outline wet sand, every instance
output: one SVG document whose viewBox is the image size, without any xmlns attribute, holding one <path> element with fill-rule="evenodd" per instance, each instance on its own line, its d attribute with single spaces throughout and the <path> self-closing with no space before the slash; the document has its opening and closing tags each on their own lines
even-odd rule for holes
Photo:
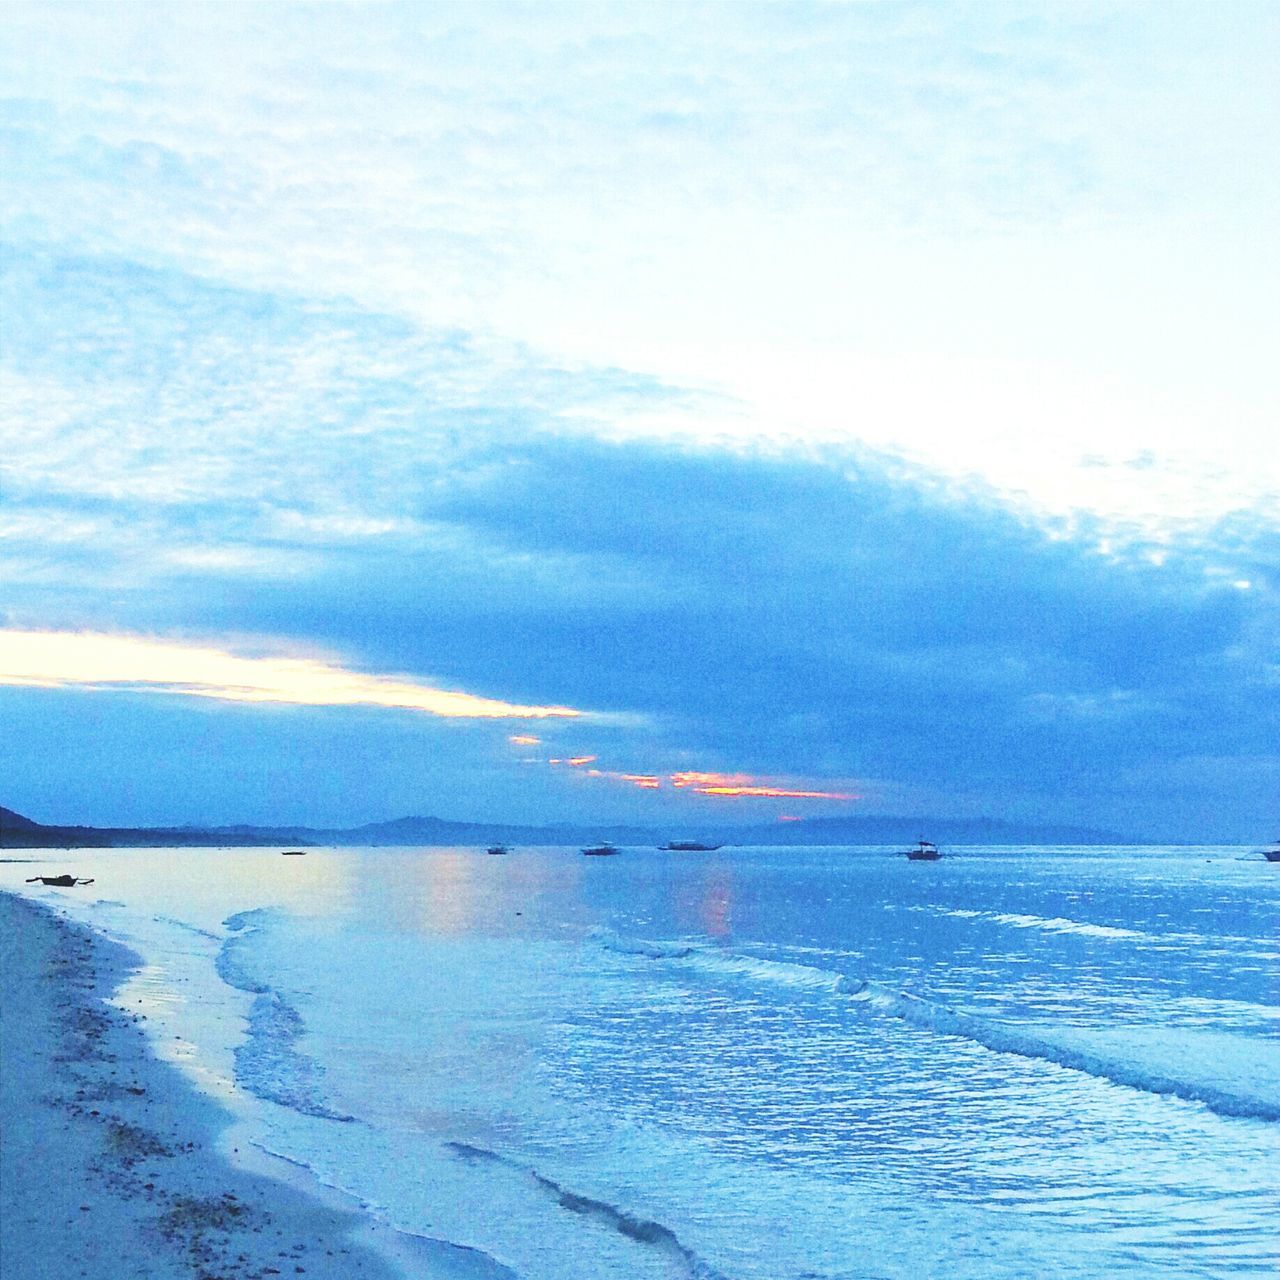
<svg viewBox="0 0 1280 1280">
<path fill-rule="evenodd" d="M 403 1280 L 404 1276 L 440 1277 L 461 1275 L 459 1268 L 404 1258 L 403 1237 L 319 1196 L 227 1161 L 217 1146 L 232 1120 L 222 1108 L 150 1052 L 139 1020 L 104 1002 L 136 963 L 129 951 L 26 899 L 0 892 L 0 1273 L 8 1280 L 100 1280 L 193 1278 L 203 1280 L 257 1280 L 277 1276 L 330 1280 Z"/>
</svg>

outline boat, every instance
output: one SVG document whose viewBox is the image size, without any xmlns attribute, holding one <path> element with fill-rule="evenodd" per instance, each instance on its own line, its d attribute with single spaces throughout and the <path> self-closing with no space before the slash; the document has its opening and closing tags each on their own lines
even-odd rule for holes
<svg viewBox="0 0 1280 1280">
<path fill-rule="evenodd" d="M 282 856 L 305 856 L 306 850 L 291 849 L 293 850 L 282 850 Z"/>
<path fill-rule="evenodd" d="M 690 840 L 673 841 L 658 847 L 664 851 L 714 851 L 723 846 L 717 844 L 707 844 Z"/>
<path fill-rule="evenodd" d="M 935 844 L 921 838 L 912 849 L 905 851 L 905 856 L 911 861 L 935 861 L 940 859 L 942 855 Z"/>
<path fill-rule="evenodd" d="M 490 855 L 505 855 L 511 852 L 510 847 L 504 844 L 495 844 L 487 847 L 486 853 Z"/>
<path fill-rule="evenodd" d="M 607 842 L 598 845 L 582 848 L 581 853 L 586 856 L 600 857 L 616 855 L 619 851 L 615 846 Z"/>
<path fill-rule="evenodd" d="M 1269 862 L 1280 862 L 1280 838 L 1269 847 L 1262 850 L 1264 858 Z"/>
<path fill-rule="evenodd" d="M 77 878 L 67 873 L 55 876 L 38 876 L 27 879 L 26 883 L 40 883 L 45 886 L 56 887 L 71 887 L 89 885 L 94 883 L 94 878 Z"/>
</svg>

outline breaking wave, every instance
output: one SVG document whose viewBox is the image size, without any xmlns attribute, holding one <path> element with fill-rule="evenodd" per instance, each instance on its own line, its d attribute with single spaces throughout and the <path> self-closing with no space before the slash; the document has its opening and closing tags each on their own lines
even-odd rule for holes
<svg viewBox="0 0 1280 1280">
<path fill-rule="evenodd" d="M 152 920 L 157 923 L 169 925 L 191 934 L 211 941 L 222 942 L 223 936 L 168 915 L 157 914 L 152 916 Z"/>
<path fill-rule="evenodd" d="M 1066 1044 L 1033 1030 L 969 1014 L 924 998 L 869 982 L 852 994 L 855 1000 L 863 1001 L 914 1026 L 941 1034 L 962 1036 L 995 1051 L 1051 1062 L 1119 1085 L 1150 1093 L 1199 1102 L 1220 1115 L 1280 1122 L 1280 1101 L 1232 1091 L 1218 1084 L 1181 1075 L 1166 1074 L 1140 1062 L 1126 1060 L 1083 1047 Z"/>
<path fill-rule="evenodd" d="M 957 919 L 974 920 L 1051 934 L 1076 935 L 1108 941 L 1123 941 L 1152 945 L 1162 949 L 1172 946 L 1191 944 L 1202 947 L 1219 949 L 1229 947 L 1241 959 L 1275 959 L 1279 953 L 1268 939 L 1249 936 L 1222 934 L 1208 935 L 1185 931 L 1155 933 L 1136 929 L 1079 921 L 1064 917 L 1043 917 L 1020 913 L 1007 913 L 919 904 L 900 908 L 907 911 L 932 914 Z"/>
<path fill-rule="evenodd" d="M 277 991 L 255 977 L 249 957 L 256 937 L 277 917 L 273 911 L 258 909 L 228 917 L 223 924 L 234 933 L 223 942 L 214 964 L 224 983 L 255 996 L 247 1019 L 248 1035 L 244 1042 L 234 1049 L 235 1081 L 255 1096 L 310 1116 L 346 1122 L 354 1119 L 327 1106 L 320 1083 L 324 1073 L 323 1067 L 296 1047 L 306 1028 L 301 1014 Z"/>
<path fill-rule="evenodd" d="M 1057 934 L 1077 935 L 1109 940 L 1161 941 L 1157 936 L 1139 930 L 1074 920 L 1063 917 L 1046 918 L 1027 914 L 1005 913 L 921 905 L 912 905 L 905 910 L 941 915 L 959 919 L 982 920 L 1017 928 L 1037 930 Z"/>
<path fill-rule="evenodd" d="M 670 943 L 623 939 L 605 930 L 597 930 L 591 935 L 599 945 L 618 954 L 681 961 L 682 966 L 715 977 L 748 979 L 757 985 L 786 987 L 791 989 L 847 994 L 859 988 L 862 983 L 830 969 L 791 962 L 770 960 L 691 943 Z"/>
<path fill-rule="evenodd" d="M 613 1230 L 633 1241 L 659 1250 L 677 1262 L 690 1280 L 727 1280 L 724 1276 L 683 1243 L 671 1229 L 658 1222 L 638 1217 L 610 1203 L 576 1193 L 534 1169 L 488 1149 L 461 1142 L 452 1141 L 445 1144 L 446 1149 L 462 1159 L 473 1162 L 494 1163 L 524 1175 L 561 1207 Z"/>
<path fill-rule="evenodd" d="M 893 987 L 815 966 L 749 957 L 695 943 L 633 942 L 599 931 L 595 940 L 607 949 L 622 954 L 674 962 L 682 970 L 716 979 L 746 978 L 756 985 L 770 985 L 782 989 L 826 992 L 936 1034 L 959 1036 L 997 1052 L 1046 1061 L 1122 1086 L 1157 1095 L 1173 1096 L 1202 1104 L 1223 1116 L 1280 1122 L 1280 1100 L 1181 1073 L 1175 1073 L 1067 1042 L 1029 1027 L 1024 1027 L 969 1013 Z"/>
</svg>

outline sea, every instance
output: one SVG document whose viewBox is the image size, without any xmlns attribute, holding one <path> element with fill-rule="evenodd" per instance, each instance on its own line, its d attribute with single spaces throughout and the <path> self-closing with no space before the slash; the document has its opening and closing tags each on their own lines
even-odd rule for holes
<svg viewBox="0 0 1280 1280">
<path fill-rule="evenodd" d="M 21 889 L 133 948 L 143 965 L 115 996 L 120 1007 L 142 1015 L 156 1050 L 235 1114 L 237 1139 L 305 1169 L 399 1231 L 440 1244 L 477 1280 L 777 1280 L 1275 1276 L 1280 1257 L 1280 867 L 1241 847 L 948 848 L 939 863 L 911 863 L 891 848 L 734 847 L 699 853 L 628 847 L 609 859 L 546 846 L 494 856 L 475 848 L 255 850 L 83 850 L 0 866 L 0 887 Z M 64 891 L 21 883 L 45 868 L 94 876 L 93 886 Z"/>
</svg>

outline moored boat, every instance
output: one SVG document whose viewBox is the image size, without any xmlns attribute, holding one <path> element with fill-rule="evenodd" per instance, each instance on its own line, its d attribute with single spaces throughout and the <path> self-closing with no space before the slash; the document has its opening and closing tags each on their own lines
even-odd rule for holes
<svg viewBox="0 0 1280 1280">
<path fill-rule="evenodd" d="M 1269 862 L 1280 862 L 1280 840 L 1276 840 L 1270 847 L 1262 849 L 1263 857 Z"/>
<path fill-rule="evenodd" d="M 581 853 L 586 856 L 600 857 L 605 856 L 612 856 L 618 854 L 619 850 L 611 843 L 605 842 L 598 845 L 582 848 Z"/>
<path fill-rule="evenodd" d="M 921 838 L 912 849 L 905 851 L 905 856 L 911 861 L 937 861 L 942 856 L 936 844 Z"/>
<path fill-rule="evenodd" d="M 700 851 L 715 851 L 723 846 L 716 844 L 708 844 L 691 840 L 683 840 L 679 841 L 673 841 L 658 847 L 663 851 L 676 851 L 687 852 Z"/>
<path fill-rule="evenodd" d="M 486 853 L 490 855 L 505 855 L 511 853 L 511 848 L 504 844 L 495 844 L 487 847 Z"/>
</svg>

